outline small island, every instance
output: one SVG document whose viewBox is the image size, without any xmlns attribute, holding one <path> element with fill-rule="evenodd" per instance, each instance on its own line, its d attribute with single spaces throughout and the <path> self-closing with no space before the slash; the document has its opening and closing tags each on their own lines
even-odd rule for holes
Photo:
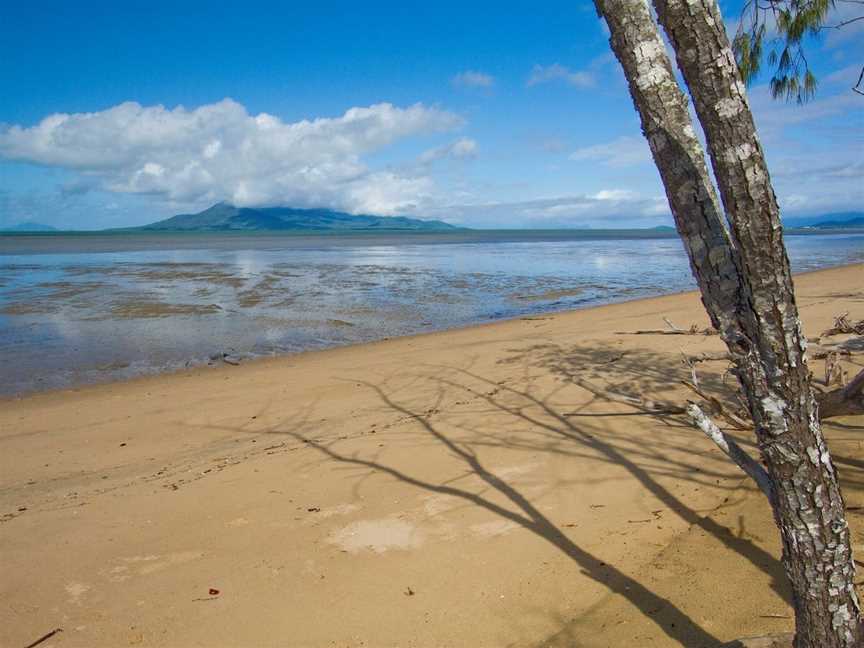
<svg viewBox="0 0 864 648">
<path fill-rule="evenodd" d="M 381 216 L 362 214 L 353 214 L 321 208 L 304 209 L 289 207 L 238 207 L 226 202 L 220 202 L 199 213 L 178 215 L 141 227 L 128 229 L 139 231 L 278 231 L 282 230 L 295 231 L 347 230 L 354 231 L 452 231 L 462 229 L 439 220 L 425 220 L 400 216 Z"/>
</svg>

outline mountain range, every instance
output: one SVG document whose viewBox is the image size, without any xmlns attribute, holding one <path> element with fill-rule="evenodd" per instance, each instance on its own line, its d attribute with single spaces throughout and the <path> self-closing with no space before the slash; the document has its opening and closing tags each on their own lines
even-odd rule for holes
<svg viewBox="0 0 864 648">
<path fill-rule="evenodd" d="M 842 220 L 835 219 L 822 221 L 811 226 L 811 227 L 821 229 L 864 228 L 864 215 L 853 216 L 849 218 Z M 842 214 L 842 216 L 846 216 L 846 214 Z"/>
<path fill-rule="evenodd" d="M 864 227 L 864 212 L 836 212 L 814 216 L 783 218 L 783 223 L 786 228 L 807 228 L 830 229 L 859 228 Z"/>
<path fill-rule="evenodd" d="M 352 214 L 326 209 L 302 209 L 287 207 L 267 207 L 259 208 L 237 207 L 223 201 L 199 213 L 177 215 L 161 221 L 133 229 L 151 231 L 245 231 L 268 230 L 380 230 L 438 231 L 460 229 L 443 221 L 414 219 L 405 217 L 389 217 L 359 214 Z"/>
<path fill-rule="evenodd" d="M 181 214 L 143 226 L 117 229 L 111 231 L 270 231 L 274 230 L 295 231 L 448 231 L 464 229 L 438 220 L 426 220 L 404 217 L 390 217 L 347 213 L 326 209 L 305 209 L 286 207 L 242 208 L 222 202 L 196 214 Z M 844 229 L 864 229 L 864 212 L 839 212 L 815 216 L 783 218 L 783 224 L 788 229 L 831 230 Z M 49 225 L 33 222 L 24 222 L 0 228 L 0 232 L 17 233 L 55 232 L 60 231 Z M 675 228 L 663 225 L 649 229 L 656 231 L 674 233 Z"/>
</svg>

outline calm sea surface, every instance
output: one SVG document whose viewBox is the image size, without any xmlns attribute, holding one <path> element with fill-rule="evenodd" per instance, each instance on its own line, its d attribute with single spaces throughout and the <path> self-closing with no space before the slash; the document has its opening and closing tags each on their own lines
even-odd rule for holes
<svg viewBox="0 0 864 648">
<path fill-rule="evenodd" d="M 255 356 L 289 353 L 685 290 L 694 286 L 680 241 L 659 234 L 633 238 L 628 233 L 507 232 L 466 232 L 424 235 L 280 236 L 203 234 L 175 236 L 131 234 L 92 235 L 0 236 L 0 395 L 111 380 L 220 361 L 225 353 L 232 362 Z M 788 236 L 786 240 L 795 272 L 864 261 L 864 234 Z"/>
</svg>

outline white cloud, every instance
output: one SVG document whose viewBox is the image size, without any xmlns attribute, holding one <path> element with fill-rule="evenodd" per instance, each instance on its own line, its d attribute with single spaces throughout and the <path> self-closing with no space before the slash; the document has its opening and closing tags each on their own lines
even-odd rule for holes
<svg viewBox="0 0 864 648">
<path fill-rule="evenodd" d="M 607 166 L 616 168 L 630 166 L 651 161 L 650 149 L 644 138 L 621 136 L 610 142 L 579 148 L 569 155 L 569 159 L 575 161 L 597 161 Z"/>
<path fill-rule="evenodd" d="M 436 210 L 435 215 L 451 221 L 482 228 L 531 227 L 538 228 L 607 227 L 642 227 L 671 223 L 671 217 L 665 197 L 643 197 L 629 190 L 615 189 L 606 189 L 591 195 L 576 195 L 511 202 L 494 202 L 454 205 Z"/>
<path fill-rule="evenodd" d="M 455 129 L 463 123 L 456 114 L 418 104 L 403 109 L 386 103 L 348 109 L 342 116 L 287 123 L 270 114 L 250 115 L 241 104 L 227 99 L 190 110 L 181 106 L 170 110 L 160 106 L 145 107 L 129 101 L 100 112 L 50 115 L 33 127 L 12 126 L 0 131 L 0 157 L 78 171 L 84 184 L 116 193 L 146 194 L 177 203 L 198 204 L 225 199 L 239 205 L 283 204 L 332 207 L 386 214 L 408 208 L 430 190 L 431 180 L 368 169 L 361 156 L 380 150 L 399 139 Z"/>
<path fill-rule="evenodd" d="M 446 158 L 459 159 L 472 159 L 476 157 L 478 147 L 476 141 L 470 138 L 462 137 L 449 144 L 434 148 L 426 151 L 420 155 L 419 160 L 420 164 L 429 164 L 435 161 Z"/>
<path fill-rule="evenodd" d="M 846 89 L 850 88 L 855 85 L 862 71 L 863 62 L 857 62 L 846 66 L 818 80 L 823 84 L 828 84 L 840 86 Z"/>
<path fill-rule="evenodd" d="M 573 71 L 566 67 L 557 63 L 548 66 L 536 65 L 533 67 L 531 75 L 525 84 L 530 87 L 539 84 L 559 80 L 575 87 L 585 88 L 594 86 L 595 82 L 594 76 L 591 73 L 582 71 Z"/>
<path fill-rule="evenodd" d="M 482 72 L 471 70 L 466 70 L 456 75 L 452 80 L 453 85 L 459 87 L 490 88 L 494 85 L 495 81 L 494 77 L 488 74 Z"/>
<path fill-rule="evenodd" d="M 590 196 L 592 198 L 596 200 L 619 201 L 632 200 L 637 198 L 637 197 L 634 191 L 623 189 L 604 189 Z"/>
</svg>

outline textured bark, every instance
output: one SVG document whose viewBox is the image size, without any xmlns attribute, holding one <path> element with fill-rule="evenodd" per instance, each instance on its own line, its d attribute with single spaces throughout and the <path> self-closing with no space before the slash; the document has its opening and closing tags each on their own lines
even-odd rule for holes
<svg viewBox="0 0 864 648">
<path fill-rule="evenodd" d="M 806 346 L 795 301 L 791 272 L 783 240 L 779 209 L 747 99 L 716 0 L 653 0 L 658 17 L 673 44 L 679 67 L 686 81 L 707 140 L 711 160 L 742 267 L 741 280 L 747 311 L 738 319 L 745 339 L 739 339 L 738 376 L 750 406 L 760 450 L 775 488 L 774 509 L 784 546 L 784 567 L 792 585 L 796 615 L 796 647 L 826 648 L 859 646 L 864 639 L 859 604 L 853 585 L 854 570 L 844 504 L 837 477 L 823 435 L 805 354 Z"/>
<path fill-rule="evenodd" d="M 843 503 L 837 479 L 822 433 L 805 356 L 806 340 L 802 334 L 779 219 L 779 212 L 747 102 L 721 19 L 713 0 L 655 0 L 658 14 L 675 47 L 679 66 L 687 81 L 709 145 L 713 167 L 732 228 L 732 245 L 683 96 L 645 0 L 594 0 L 610 29 L 612 48 L 621 63 L 673 213 L 710 318 L 727 345 L 753 417 L 760 450 L 772 483 L 772 504 L 784 544 L 784 566 L 792 585 L 796 615 L 796 647 L 802 648 L 859 646 L 862 637 L 860 609 L 853 585 L 854 570 Z"/>
</svg>

